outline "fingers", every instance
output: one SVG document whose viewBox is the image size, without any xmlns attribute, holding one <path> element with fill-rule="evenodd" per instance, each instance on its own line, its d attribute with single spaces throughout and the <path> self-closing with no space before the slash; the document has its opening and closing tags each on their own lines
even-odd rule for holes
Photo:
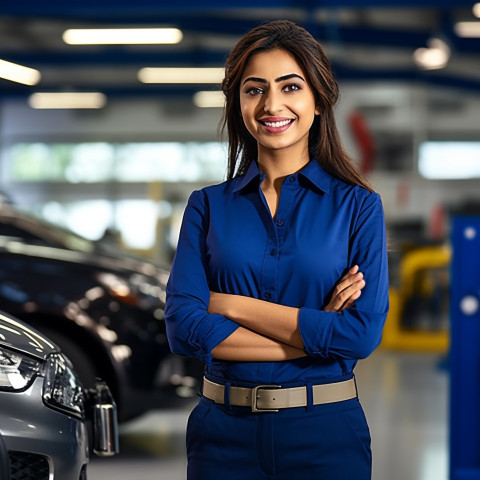
<svg viewBox="0 0 480 480">
<path fill-rule="evenodd" d="M 365 285 L 365 281 L 362 273 L 358 271 L 359 269 L 358 265 L 354 265 L 341 279 L 334 289 L 331 299 L 325 310 L 330 311 L 340 311 L 353 305 L 356 300 L 361 296 L 361 291 Z"/>
<path fill-rule="evenodd" d="M 355 265 L 341 278 L 336 287 L 335 290 L 338 293 L 361 281 L 363 278 L 363 273 L 358 272 L 358 266 Z"/>
<path fill-rule="evenodd" d="M 359 281 L 359 286 L 360 288 L 348 298 L 345 302 L 337 311 L 340 310 L 351 307 L 355 302 L 361 295 L 361 288 L 365 287 L 365 283 L 364 281 L 360 282 Z M 362 282 L 363 282 L 363 286 L 362 283 Z"/>
<path fill-rule="evenodd" d="M 351 304 L 360 297 L 361 293 L 361 289 L 363 289 L 365 285 L 365 281 L 363 278 L 363 274 L 358 273 L 353 276 L 338 285 L 335 289 L 334 294 L 332 298 L 337 309 L 346 308 L 343 306 L 347 303 Z"/>
</svg>

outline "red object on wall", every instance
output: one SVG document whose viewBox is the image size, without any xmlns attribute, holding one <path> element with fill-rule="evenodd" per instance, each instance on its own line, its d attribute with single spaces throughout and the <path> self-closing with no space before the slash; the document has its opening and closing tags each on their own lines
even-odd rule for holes
<svg viewBox="0 0 480 480">
<path fill-rule="evenodd" d="M 411 184 L 411 178 L 407 177 L 403 177 L 398 180 L 396 188 L 396 207 L 404 209 L 408 207 L 410 203 L 412 185 Z"/>
<path fill-rule="evenodd" d="M 366 173 L 370 172 L 374 167 L 376 149 L 374 139 L 370 131 L 365 116 L 360 112 L 354 111 L 350 113 L 349 118 L 350 127 L 357 144 L 360 155 L 360 167 L 363 172 Z"/>
<path fill-rule="evenodd" d="M 429 234 L 432 239 L 437 240 L 443 240 L 445 235 L 445 223 L 446 221 L 445 208 L 443 204 L 436 204 L 432 209 L 430 214 L 429 223 Z"/>
</svg>

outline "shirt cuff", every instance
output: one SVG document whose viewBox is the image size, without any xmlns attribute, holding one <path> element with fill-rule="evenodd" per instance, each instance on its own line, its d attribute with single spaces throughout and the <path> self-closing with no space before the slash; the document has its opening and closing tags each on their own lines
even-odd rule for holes
<svg viewBox="0 0 480 480">
<path fill-rule="evenodd" d="M 298 323 L 299 329 L 304 345 L 304 350 L 309 356 L 314 357 L 327 358 L 330 345 L 333 333 L 333 323 L 338 314 L 335 312 L 328 312 L 303 306 L 299 311 Z"/>
<path fill-rule="evenodd" d="M 211 364 L 213 358 L 211 353 L 214 348 L 234 332 L 239 326 L 237 323 L 219 314 L 208 314 L 208 322 L 201 322 L 196 330 L 195 335 L 194 348 L 197 356 L 201 358 L 207 365 Z"/>
</svg>

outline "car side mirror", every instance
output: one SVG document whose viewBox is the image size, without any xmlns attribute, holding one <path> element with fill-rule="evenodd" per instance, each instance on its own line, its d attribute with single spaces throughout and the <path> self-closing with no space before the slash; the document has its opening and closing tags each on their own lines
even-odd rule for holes
<svg viewBox="0 0 480 480">
<path fill-rule="evenodd" d="M 92 421 L 93 431 L 93 452 L 99 456 L 111 456 L 119 453 L 117 407 L 108 386 L 104 381 L 97 379 L 94 387 L 85 392 L 87 400 L 89 415 Z"/>
</svg>

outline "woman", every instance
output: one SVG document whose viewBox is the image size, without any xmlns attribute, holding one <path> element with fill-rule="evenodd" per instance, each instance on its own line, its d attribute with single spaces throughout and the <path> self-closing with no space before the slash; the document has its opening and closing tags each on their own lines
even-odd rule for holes
<svg viewBox="0 0 480 480">
<path fill-rule="evenodd" d="M 340 142 L 332 111 L 339 92 L 323 49 L 307 31 L 289 21 L 274 21 L 253 29 L 238 42 L 227 59 L 223 89 L 226 100 L 224 122 L 229 134 L 229 170 L 227 182 L 192 193 L 186 209 L 177 250 L 167 289 L 166 321 L 169 341 L 173 352 L 202 358 L 206 367 L 201 400 L 190 415 L 187 431 L 188 479 L 368 480 L 371 476 L 370 434 L 356 392 L 353 370 L 358 359 L 368 356 L 379 344 L 388 306 L 388 277 L 384 221 L 381 201 L 351 163 Z"/>
</svg>

